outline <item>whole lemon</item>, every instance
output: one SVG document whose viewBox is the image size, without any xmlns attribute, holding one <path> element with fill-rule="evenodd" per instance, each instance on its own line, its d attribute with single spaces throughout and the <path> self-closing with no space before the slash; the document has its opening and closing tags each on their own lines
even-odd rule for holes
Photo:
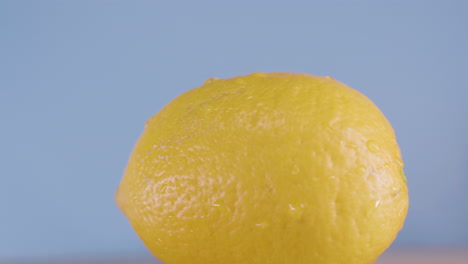
<svg viewBox="0 0 468 264">
<path fill-rule="evenodd" d="M 266 264 L 312 264 L 364 264 L 373 263 L 392 242 L 403 225 L 408 206 L 408 194 L 400 152 L 392 127 L 376 106 L 362 94 L 329 77 L 290 73 L 255 73 L 250 75 L 226 79 L 209 79 L 202 86 L 187 92 L 175 99 L 149 120 L 132 153 L 116 196 L 118 204 L 143 242 L 156 257 L 168 264 Z"/>
</svg>

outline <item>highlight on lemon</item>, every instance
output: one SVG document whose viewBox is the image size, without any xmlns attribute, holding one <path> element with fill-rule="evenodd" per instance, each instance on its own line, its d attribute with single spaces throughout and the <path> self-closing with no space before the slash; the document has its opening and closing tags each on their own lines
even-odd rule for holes
<svg viewBox="0 0 468 264">
<path fill-rule="evenodd" d="M 393 129 L 382 113 L 367 97 L 333 78 L 293 73 L 255 73 L 249 75 L 223 79 L 210 78 L 203 85 L 179 96 L 148 120 L 141 136 L 134 147 L 116 195 L 117 203 L 142 241 L 155 256 L 166 264 L 312 264 L 371 264 L 392 243 L 403 225 L 408 206 L 408 194 L 401 155 Z"/>
</svg>

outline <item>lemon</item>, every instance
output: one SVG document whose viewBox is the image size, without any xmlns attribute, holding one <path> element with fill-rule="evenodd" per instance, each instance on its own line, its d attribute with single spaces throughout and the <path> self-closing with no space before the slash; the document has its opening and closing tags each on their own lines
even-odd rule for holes
<svg viewBox="0 0 468 264">
<path fill-rule="evenodd" d="M 255 73 L 227 79 L 209 79 L 201 86 L 182 94 L 147 121 L 145 128 L 132 153 L 116 196 L 118 204 L 143 242 L 156 257 L 168 264 L 266 264 L 303 264 L 319 263 L 360 264 L 373 263 L 392 242 L 403 225 L 408 206 L 408 195 L 400 151 L 392 127 L 376 106 L 365 96 L 332 78 L 292 73 Z"/>
</svg>

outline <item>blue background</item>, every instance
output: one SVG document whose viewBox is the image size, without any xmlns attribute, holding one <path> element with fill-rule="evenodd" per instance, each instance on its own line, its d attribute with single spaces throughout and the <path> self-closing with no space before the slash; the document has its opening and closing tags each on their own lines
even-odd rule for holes
<svg viewBox="0 0 468 264">
<path fill-rule="evenodd" d="M 0 260 L 32 258 L 148 256 L 148 253 L 114 203 L 114 195 L 130 152 L 147 119 L 180 93 L 200 85 L 209 77 L 229 77 L 256 72 L 286 71 L 330 75 L 367 95 L 379 106 L 395 128 L 405 161 L 411 200 L 407 223 L 393 246 L 400 247 L 460 247 L 468 245 L 468 102 L 468 1 L 211 1 L 19 1 L 0 1 Z"/>
</svg>

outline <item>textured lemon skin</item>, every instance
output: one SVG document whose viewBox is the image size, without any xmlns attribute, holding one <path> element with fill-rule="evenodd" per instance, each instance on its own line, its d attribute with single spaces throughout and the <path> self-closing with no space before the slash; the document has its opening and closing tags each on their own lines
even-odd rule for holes
<svg viewBox="0 0 468 264">
<path fill-rule="evenodd" d="M 329 77 L 289 73 L 256 73 L 228 79 L 210 79 L 202 86 L 189 91 L 175 99 L 147 122 L 145 128 L 132 153 L 116 196 L 117 202 L 139 236 L 151 252 L 166 264 L 255 264 L 313 264 L 370 264 L 392 243 L 403 224 L 408 206 L 408 194 L 400 152 L 391 126 L 376 106 L 362 94 Z"/>
</svg>

